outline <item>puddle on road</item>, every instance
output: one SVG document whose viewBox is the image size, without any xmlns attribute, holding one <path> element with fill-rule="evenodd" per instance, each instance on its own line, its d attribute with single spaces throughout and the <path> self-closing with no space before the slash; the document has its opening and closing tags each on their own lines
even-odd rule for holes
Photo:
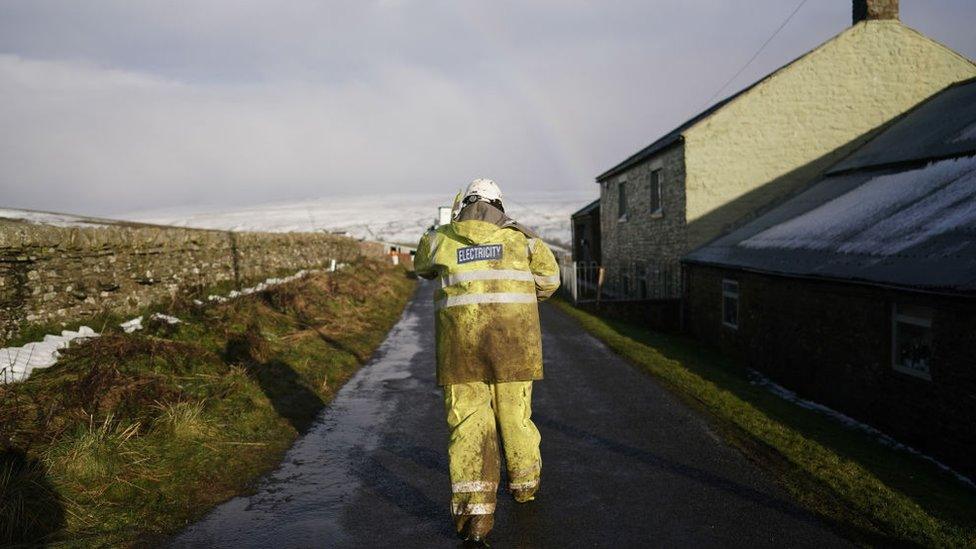
<svg viewBox="0 0 976 549">
<path fill-rule="evenodd" d="M 382 434 L 377 427 L 388 423 L 396 408 L 396 394 L 417 387 L 410 370 L 421 353 L 421 323 L 430 321 L 430 297 L 418 294 L 372 358 L 339 392 L 334 399 L 322 412 L 308 432 L 286 454 L 279 468 L 261 481 L 254 496 L 235 498 L 218 507 L 198 523 L 191 526 L 172 541 L 173 547 L 222 546 L 276 546 L 281 539 L 287 539 L 289 545 L 308 546 L 342 542 L 342 529 L 338 523 L 341 508 L 362 486 L 362 480 L 354 474 L 357 462 L 377 448 Z"/>
</svg>

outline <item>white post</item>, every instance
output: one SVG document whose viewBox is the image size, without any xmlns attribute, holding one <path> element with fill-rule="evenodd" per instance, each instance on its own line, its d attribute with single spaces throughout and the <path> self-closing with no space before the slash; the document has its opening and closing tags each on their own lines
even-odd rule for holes
<svg viewBox="0 0 976 549">
<path fill-rule="evenodd" d="M 574 306 L 578 300 L 578 292 L 577 269 L 577 262 L 573 260 L 572 265 L 572 293 Z"/>
</svg>

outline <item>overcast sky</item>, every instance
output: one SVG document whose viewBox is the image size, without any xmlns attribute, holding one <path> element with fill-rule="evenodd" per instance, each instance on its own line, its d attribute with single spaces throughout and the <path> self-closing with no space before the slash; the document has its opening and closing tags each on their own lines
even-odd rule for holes
<svg viewBox="0 0 976 549">
<path fill-rule="evenodd" d="M 794 0 L 591 0 L 378 0 L 322 1 L 194 0 L 140 2 L 129 0 L 4 0 L 0 5 L 0 206 L 104 215 L 182 205 L 227 206 L 355 193 L 450 191 L 479 175 L 493 177 L 510 193 L 568 190 L 597 192 L 592 178 L 702 109 L 721 85 L 739 69 L 799 3 Z M 851 0 L 810 0 L 759 57 L 722 95 L 728 95 L 850 26 Z M 976 58 L 976 3 L 972 0 L 902 0 L 902 21 L 969 57 Z"/>
</svg>

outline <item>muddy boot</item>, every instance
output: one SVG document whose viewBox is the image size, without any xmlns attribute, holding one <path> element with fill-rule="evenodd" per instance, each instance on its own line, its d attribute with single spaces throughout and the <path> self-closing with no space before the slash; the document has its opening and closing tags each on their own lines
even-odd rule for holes
<svg viewBox="0 0 976 549">
<path fill-rule="evenodd" d="M 468 524 L 473 515 L 457 515 L 452 518 L 454 518 L 455 528 L 458 538 L 465 540 Z"/>
<path fill-rule="evenodd" d="M 467 525 L 465 541 L 470 545 L 487 547 L 486 539 L 492 528 L 494 521 L 493 514 L 486 514 L 482 515 L 473 515 Z"/>
<path fill-rule="evenodd" d="M 534 500 L 539 487 L 538 483 L 536 485 L 530 488 L 522 488 L 512 489 L 511 492 L 515 501 L 520 504 L 529 502 Z"/>
</svg>

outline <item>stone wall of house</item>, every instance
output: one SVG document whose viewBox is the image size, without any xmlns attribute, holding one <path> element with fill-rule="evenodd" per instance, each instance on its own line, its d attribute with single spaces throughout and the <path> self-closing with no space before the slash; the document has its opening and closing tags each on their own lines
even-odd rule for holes
<svg viewBox="0 0 976 549">
<path fill-rule="evenodd" d="M 895 20 L 871 20 L 859 23 L 768 78 L 684 132 L 686 150 L 688 247 L 696 248 L 758 212 L 778 198 L 795 191 L 866 139 L 873 131 L 949 85 L 976 76 L 976 64 Z"/>
<path fill-rule="evenodd" d="M 846 284 L 776 277 L 686 264 L 685 328 L 698 338 L 770 376 L 775 381 L 797 392 L 803 397 L 831 407 L 874 426 L 898 440 L 934 456 L 971 475 L 976 473 L 976 428 L 976 323 L 976 300 L 938 296 Z M 921 379 L 892 369 L 892 304 L 933 307 L 933 354 L 930 364 L 932 380 Z M 739 282 L 739 328 L 733 329 L 722 324 L 722 280 L 728 278 Z"/>
<path fill-rule="evenodd" d="M 8 339 L 25 323 L 54 323 L 80 320 L 106 310 L 125 313 L 191 289 L 229 282 L 238 285 L 301 269 L 328 266 L 332 260 L 348 261 L 362 255 L 380 255 L 383 248 L 332 235 L 313 233 L 237 233 L 151 226 L 117 225 L 98 225 L 68 228 L 0 220 L 0 341 Z"/>
<path fill-rule="evenodd" d="M 895 20 L 870 20 L 856 24 L 763 81 L 686 130 L 682 142 L 626 173 L 601 182 L 601 222 L 604 264 L 611 273 L 609 281 L 637 260 L 652 265 L 675 264 L 682 255 L 758 214 L 819 176 L 822 172 L 873 135 L 877 129 L 949 85 L 976 76 L 976 64 Z M 649 173 L 658 162 L 664 166 L 664 215 L 658 218 L 647 213 Z M 618 183 L 626 180 L 629 210 L 624 222 L 618 208 Z"/>
<path fill-rule="evenodd" d="M 650 160 L 600 184 L 601 256 L 611 281 L 627 270 L 633 270 L 635 262 L 643 262 L 647 269 L 664 268 L 677 269 L 680 258 L 686 252 L 685 239 L 685 177 L 684 148 L 680 143 L 661 152 Z M 651 195 L 650 174 L 655 169 L 661 169 L 661 214 L 652 214 L 650 208 Z M 627 211 L 624 215 L 619 209 L 619 185 L 622 181 L 626 185 Z"/>
</svg>

